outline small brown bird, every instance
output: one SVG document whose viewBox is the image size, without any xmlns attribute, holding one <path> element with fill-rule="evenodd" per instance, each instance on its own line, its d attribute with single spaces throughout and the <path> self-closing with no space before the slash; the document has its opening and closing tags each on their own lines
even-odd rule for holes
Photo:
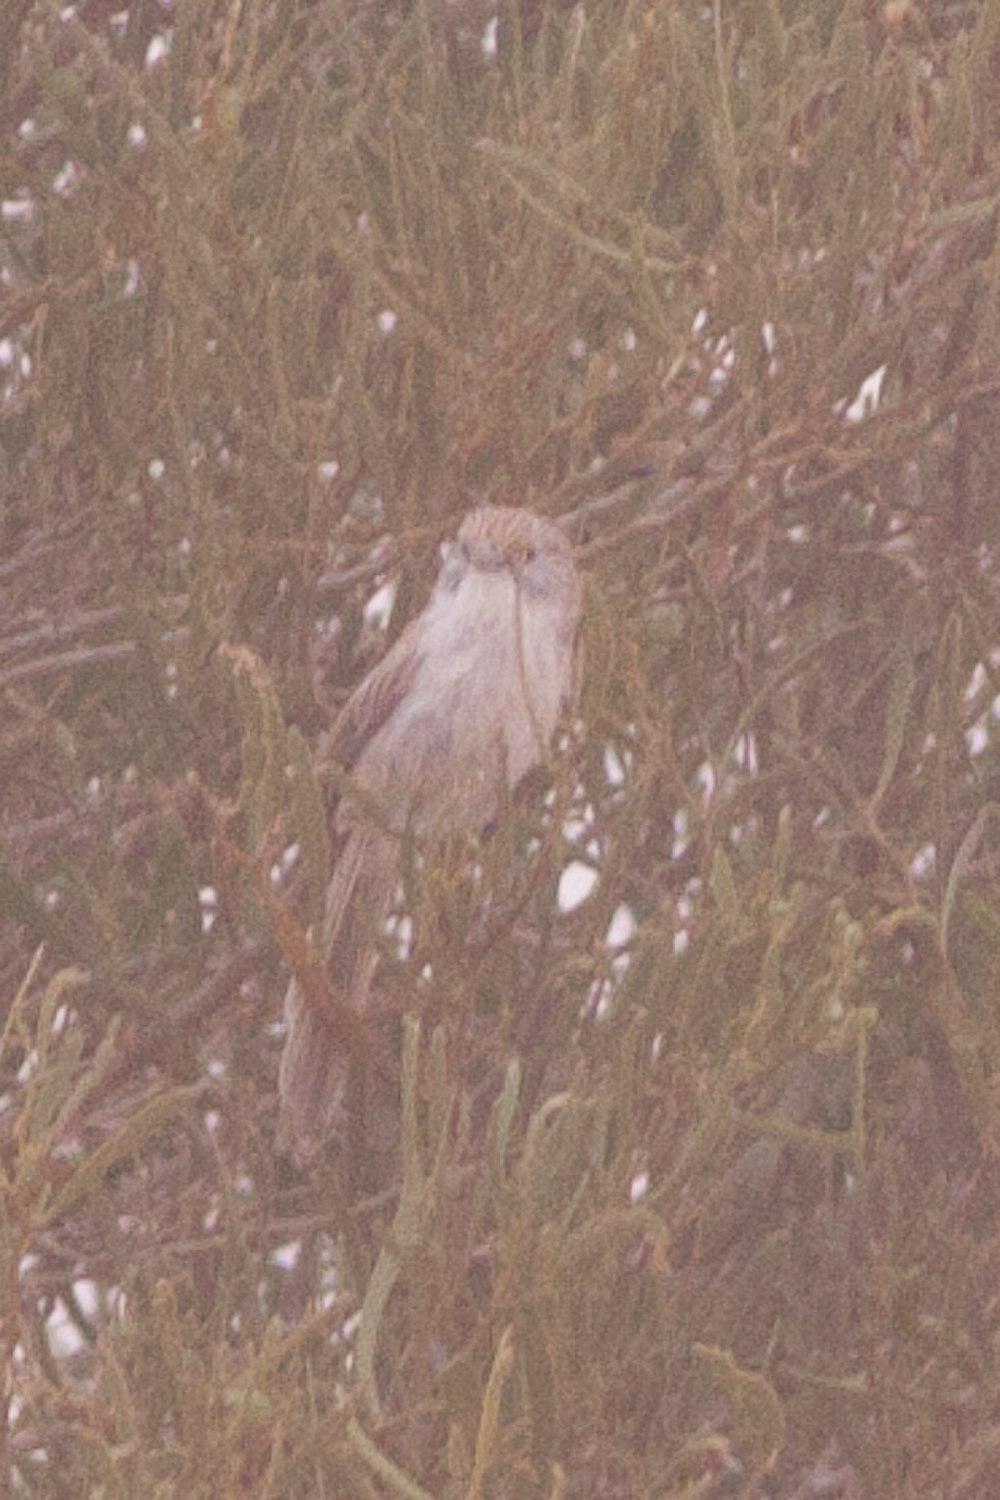
<svg viewBox="0 0 1000 1500">
<path fill-rule="evenodd" d="M 471 511 L 449 547 L 428 605 L 350 697 L 331 730 L 325 754 L 350 773 L 356 786 L 381 809 L 379 824 L 349 795 L 338 806 L 334 827 L 343 845 L 328 888 L 322 943 L 332 982 L 352 1008 L 366 1004 L 377 961 L 377 947 L 399 880 L 399 834 L 408 827 L 422 840 L 481 829 L 493 815 L 503 782 L 512 787 L 545 757 L 560 714 L 575 697 L 582 584 L 569 540 L 557 526 L 522 508 L 492 507 Z M 284 1001 L 287 1035 L 279 1076 L 279 1144 L 303 1165 L 332 1133 L 342 1100 L 347 1060 L 329 1028 L 307 1003 L 293 979 Z"/>
</svg>

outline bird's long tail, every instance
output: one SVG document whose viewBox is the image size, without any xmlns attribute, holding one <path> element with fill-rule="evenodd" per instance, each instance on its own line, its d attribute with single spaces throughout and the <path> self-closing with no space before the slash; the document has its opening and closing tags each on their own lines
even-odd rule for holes
<svg viewBox="0 0 1000 1500">
<path fill-rule="evenodd" d="M 397 878 L 398 844 L 392 837 L 368 824 L 352 831 L 330 878 L 322 943 L 331 983 L 341 1000 L 356 1010 L 366 1003 L 376 963 L 378 938 L 391 904 Z M 299 1166 L 305 1165 L 334 1131 L 343 1106 L 349 1058 L 335 1031 L 303 994 L 294 978 L 285 995 L 286 1040 L 279 1073 L 279 1149 L 290 1152 Z"/>
</svg>

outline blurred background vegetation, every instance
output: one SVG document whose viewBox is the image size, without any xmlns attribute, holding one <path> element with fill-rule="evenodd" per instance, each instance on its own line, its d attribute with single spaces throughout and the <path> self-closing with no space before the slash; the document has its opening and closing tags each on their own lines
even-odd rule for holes
<svg viewBox="0 0 1000 1500">
<path fill-rule="evenodd" d="M 979 1497 L 1000 1493 L 1000 840 L 1000 367 L 1000 3 L 990 0 L 203 0 L 6 0 L 0 13 L 0 1169 L 0 1495 L 510 1498 Z M 323 723 L 427 597 L 439 542 L 476 501 L 528 503 L 572 526 L 589 578 L 584 702 L 548 782 L 519 797 L 484 853 L 478 886 L 445 870 L 413 890 L 405 941 L 386 954 L 372 1031 L 388 1064 L 381 1135 L 360 1122 L 361 1161 L 340 1146 L 302 1177 L 275 1155 L 275 1088 L 286 963 L 322 896 L 330 852 L 310 750 Z"/>
</svg>

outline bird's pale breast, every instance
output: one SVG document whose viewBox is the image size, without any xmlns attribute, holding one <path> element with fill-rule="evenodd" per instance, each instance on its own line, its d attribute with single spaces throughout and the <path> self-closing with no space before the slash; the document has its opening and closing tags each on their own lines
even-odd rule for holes
<svg viewBox="0 0 1000 1500">
<path fill-rule="evenodd" d="M 356 770 L 357 778 L 397 815 L 414 818 L 417 826 L 474 827 L 492 815 L 502 777 L 512 786 L 546 754 L 562 704 L 569 694 L 572 674 L 572 643 L 558 627 L 557 613 L 550 598 L 529 595 L 506 569 L 488 573 L 471 568 L 454 591 L 437 591 L 424 614 L 419 640 L 420 664 L 410 692 L 363 753 Z"/>
</svg>

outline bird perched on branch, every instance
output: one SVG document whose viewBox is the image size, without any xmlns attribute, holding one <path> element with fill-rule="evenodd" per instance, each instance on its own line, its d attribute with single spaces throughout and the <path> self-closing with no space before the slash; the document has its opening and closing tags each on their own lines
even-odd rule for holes
<svg viewBox="0 0 1000 1500">
<path fill-rule="evenodd" d="M 559 716 L 575 697 L 582 584 L 569 541 L 558 526 L 521 508 L 492 507 L 472 510 L 449 546 L 429 603 L 351 696 L 332 728 L 327 754 L 349 773 L 359 795 L 342 797 L 334 823 L 342 847 L 328 887 L 322 945 L 332 987 L 356 1011 L 366 1003 L 376 966 L 378 945 L 399 881 L 400 835 L 408 828 L 420 839 L 479 830 L 491 820 L 504 785 L 512 787 L 546 756 Z M 279 1144 L 304 1165 L 331 1134 L 342 1102 L 348 1059 L 316 1003 L 308 999 L 293 978 L 284 1001 L 287 1032 L 279 1079 Z"/>
</svg>

